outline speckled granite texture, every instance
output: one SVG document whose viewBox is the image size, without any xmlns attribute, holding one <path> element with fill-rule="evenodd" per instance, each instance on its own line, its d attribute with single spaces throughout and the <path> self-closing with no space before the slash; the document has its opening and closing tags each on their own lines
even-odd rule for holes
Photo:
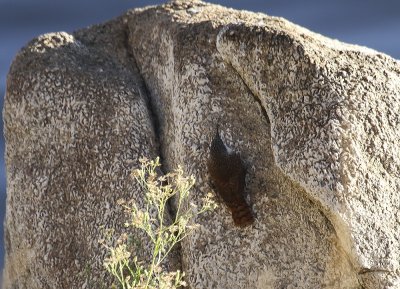
<svg viewBox="0 0 400 289">
<path fill-rule="evenodd" d="M 189 287 L 199 289 L 266 288 L 348 288 L 367 289 L 400 288 L 400 98 L 400 62 L 367 48 L 342 43 L 316 34 L 283 19 L 260 14 L 234 10 L 198 1 L 178 1 L 159 6 L 133 10 L 114 20 L 70 34 L 62 33 L 46 34 L 30 42 L 16 57 L 9 73 L 4 112 L 8 190 L 6 225 L 6 263 L 4 288 L 91 288 L 100 282 L 108 282 L 101 264 L 104 252 L 97 243 L 102 223 L 119 230 L 122 213 L 116 208 L 116 200 L 122 197 L 132 197 L 141 205 L 141 192 L 127 176 L 141 156 L 162 156 L 165 172 L 180 165 L 197 179 L 193 201 L 198 202 L 211 188 L 206 166 L 210 144 L 218 124 L 223 141 L 241 154 L 248 171 L 246 187 L 256 220 L 254 224 L 243 229 L 234 226 L 229 212 L 225 207 L 197 218 L 200 227 L 182 242 L 180 258 L 172 255 L 170 263 L 179 263 L 186 272 Z"/>
</svg>

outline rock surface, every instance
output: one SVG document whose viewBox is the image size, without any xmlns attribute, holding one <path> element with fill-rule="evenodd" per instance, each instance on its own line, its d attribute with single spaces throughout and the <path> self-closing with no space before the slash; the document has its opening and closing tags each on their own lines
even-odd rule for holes
<svg viewBox="0 0 400 289">
<path fill-rule="evenodd" d="M 41 36 L 30 43 L 17 55 L 9 73 L 4 112 L 5 127 L 8 193 L 6 221 L 6 263 L 4 288 L 100 288 L 109 278 L 102 265 L 106 252 L 99 242 L 104 236 L 102 226 L 120 231 L 126 217 L 116 204 L 117 199 L 134 197 L 140 203 L 142 196 L 129 176 L 131 169 L 138 166 L 138 157 L 155 158 L 157 147 L 141 78 L 134 69 L 125 47 L 124 27 L 120 19 L 102 26 L 91 28 L 88 36 L 87 31 L 78 32 L 75 36 L 62 32 Z M 110 43 L 109 47 L 103 46 L 103 40 Z"/>
<path fill-rule="evenodd" d="M 375 289 L 400 287 L 400 152 L 398 148 L 400 133 L 400 63 L 381 53 L 329 39 L 276 17 L 234 10 L 198 1 L 182 1 L 134 10 L 112 21 L 71 34 L 63 33 L 47 34 L 32 41 L 18 55 L 9 72 L 4 112 L 8 190 L 6 225 L 6 263 L 4 288 L 95 288 L 101 282 L 108 282 L 100 265 L 104 252 L 97 243 L 103 223 L 120 231 L 121 214 L 115 203 L 121 197 L 134 197 L 140 204 L 141 193 L 127 176 L 140 157 L 162 155 L 165 171 L 180 165 L 197 179 L 193 201 L 197 201 L 211 189 L 206 165 L 211 141 L 218 125 L 224 142 L 241 154 L 247 167 L 247 189 L 256 218 L 254 225 L 243 229 L 235 227 L 226 207 L 198 218 L 200 228 L 182 242 L 181 261 L 190 288 L 356 288 Z"/>
</svg>

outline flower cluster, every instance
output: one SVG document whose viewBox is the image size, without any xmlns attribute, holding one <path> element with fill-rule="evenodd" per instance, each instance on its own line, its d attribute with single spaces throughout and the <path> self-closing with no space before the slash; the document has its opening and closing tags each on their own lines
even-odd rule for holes
<svg viewBox="0 0 400 289">
<path fill-rule="evenodd" d="M 167 272 L 162 267 L 163 262 L 177 243 L 178 243 L 196 227 L 192 223 L 193 218 L 202 213 L 215 209 L 216 205 L 209 193 L 205 198 L 201 209 L 189 202 L 190 191 L 196 182 L 193 176 L 185 177 L 181 167 L 172 172 L 165 175 L 160 175 L 160 165 L 159 158 L 152 160 L 141 158 L 141 168 L 132 171 L 132 176 L 138 183 L 145 193 L 144 204 L 140 209 L 134 201 L 119 200 L 118 202 L 129 216 L 129 221 L 125 223 L 125 227 L 141 230 L 146 234 L 151 242 L 152 250 L 152 257 L 149 264 L 138 261 L 136 252 L 129 252 L 129 237 L 126 233 L 119 237 L 116 246 L 108 246 L 103 242 L 109 253 L 104 262 L 105 269 L 114 276 L 120 287 L 124 289 L 139 288 L 170 289 L 185 286 L 184 273 L 179 271 Z M 171 197 L 175 202 L 175 214 L 172 218 L 168 215 L 167 204 Z"/>
</svg>

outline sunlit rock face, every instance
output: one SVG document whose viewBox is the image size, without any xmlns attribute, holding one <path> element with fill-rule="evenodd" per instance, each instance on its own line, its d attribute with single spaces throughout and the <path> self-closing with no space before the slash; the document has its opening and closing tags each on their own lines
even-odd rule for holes
<svg viewBox="0 0 400 289">
<path fill-rule="evenodd" d="M 181 165 L 187 174 L 193 174 L 197 180 L 192 196 L 195 203 L 213 189 L 207 167 L 210 144 L 218 128 L 222 140 L 231 150 L 239 153 L 246 167 L 246 196 L 256 221 L 249 227 L 236 227 L 229 211 L 222 203 L 217 210 L 198 217 L 199 227 L 182 242 L 179 254 L 170 257 L 171 267 L 182 266 L 189 288 L 372 288 L 400 288 L 400 149 L 400 65 L 396 60 L 367 48 L 345 44 L 308 31 L 281 18 L 230 9 L 197 1 L 174 1 L 164 5 L 133 10 L 110 22 L 81 30 L 73 34 L 62 33 L 46 34 L 30 42 L 16 57 L 9 73 L 4 111 L 8 190 L 6 225 L 6 265 L 3 288 L 86 288 L 111 281 L 101 265 L 105 252 L 97 243 L 102 225 L 122 231 L 123 215 L 116 202 L 120 197 L 133 198 L 140 205 L 143 200 L 141 191 L 128 177 L 131 169 L 137 166 L 139 157 L 162 156 L 164 172 Z"/>
</svg>

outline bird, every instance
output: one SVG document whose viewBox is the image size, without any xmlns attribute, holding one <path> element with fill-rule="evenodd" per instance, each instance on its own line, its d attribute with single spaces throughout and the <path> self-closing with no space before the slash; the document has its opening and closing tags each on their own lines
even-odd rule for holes
<svg viewBox="0 0 400 289">
<path fill-rule="evenodd" d="M 228 208 L 230 211 L 235 225 L 239 227 L 245 227 L 252 224 L 254 221 L 254 217 L 251 208 L 245 198 L 245 185 L 246 169 L 240 155 L 227 147 L 222 140 L 217 129 L 216 133 L 212 141 L 210 148 L 210 153 L 207 165 L 210 178 L 216 193 Z"/>
</svg>

